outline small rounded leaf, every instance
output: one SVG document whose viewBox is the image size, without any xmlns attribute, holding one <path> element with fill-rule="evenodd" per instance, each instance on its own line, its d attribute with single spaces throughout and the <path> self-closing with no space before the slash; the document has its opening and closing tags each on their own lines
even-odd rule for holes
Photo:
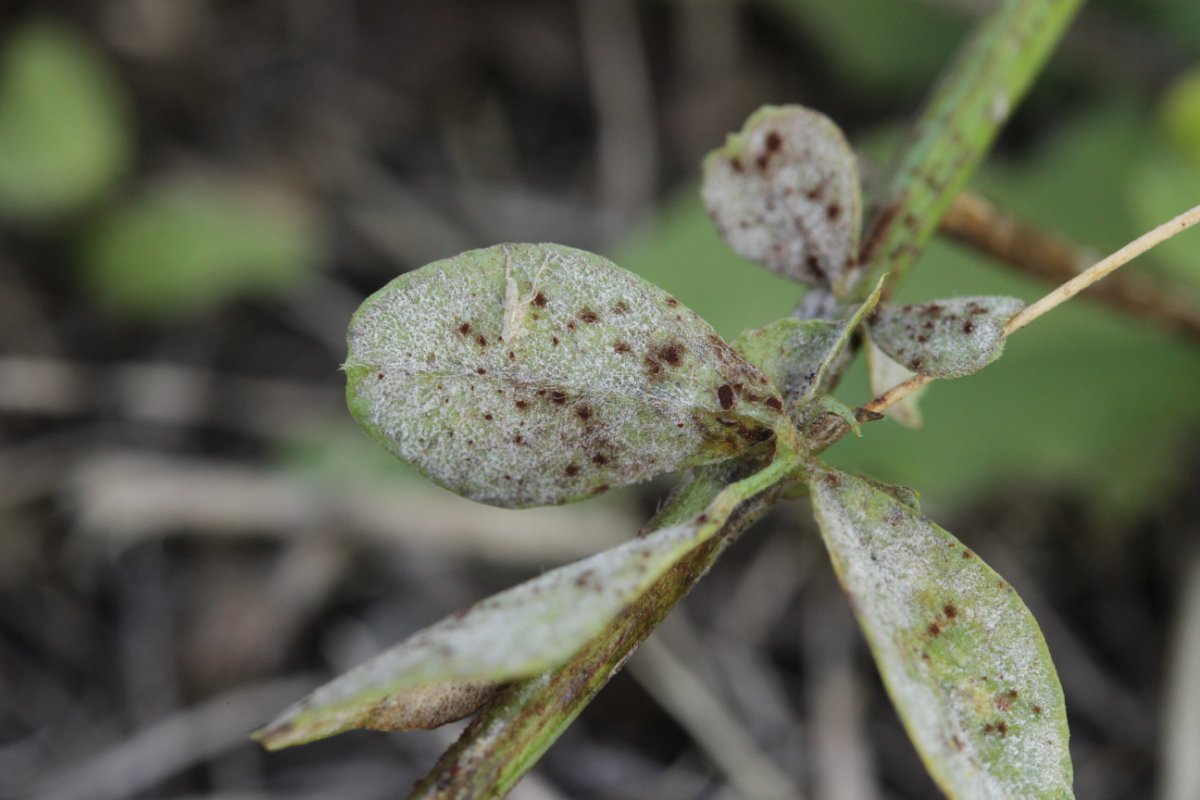
<svg viewBox="0 0 1200 800">
<path fill-rule="evenodd" d="M 781 397 L 765 376 L 716 335 L 710 326 L 665 292 L 596 255 L 559 245 L 512 244 L 471 251 L 401 276 L 366 300 L 352 321 L 348 336 L 347 399 L 355 419 L 388 449 L 452 491 L 478 501 L 508 507 L 558 504 L 681 468 L 723 460 L 767 439 L 783 420 Z"/>
<path fill-rule="evenodd" d="M 740 133 L 729 135 L 725 145 L 709 154 L 705 161 L 702 194 L 709 213 L 723 238 L 738 254 L 784 276 L 811 286 L 836 286 L 856 256 L 861 222 L 861 197 L 856 158 L 839 128 L 824 115 L 799 106 L 765 107 L 751 116 Z"/>
<path fill-rule="evenodd" d="M 1002 354 L 1005 337 L 1003 330 L 1006 322 L 1025 306 L 1021 300 L 1008 297 L 963 297 L 905 306 L 880 305 L 868 323 L 873 343 L 889 357 L 912 372 L 942 378 L 962 377 L 982 369 Z"/>
</svg>

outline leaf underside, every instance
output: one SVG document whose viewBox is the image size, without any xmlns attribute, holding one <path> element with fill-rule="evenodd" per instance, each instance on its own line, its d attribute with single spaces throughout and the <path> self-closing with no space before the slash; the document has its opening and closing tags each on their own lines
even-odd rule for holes
<svg viewBox="0 0 1200 800">
<path fill-rule="evenodd" d="M 470 251 L 403 275 L 366 300 L 353 319 L 348 336 L 347 397 L 353 416 L 391 452 L 414 464 L 437 483 L 472 499 L 508 508 L 568 502 L 674 470 L 729 458 L 768 438 L 781 419 L 782 401 L 768 379 L 722 340 L 709 325 L 667 293 L 596 255 L 553 244 L 511 244 Z"/>
<path fill-rule="evenodd" d="M 736 253 L 781 275 L 811 286 L 839 286 L 857 252 L 861 218 L 861 198 L 856 158 L 839 128 L 824 115 L 800 106 L 765 107 L 751 116 L 739 134 L 730 134 L 725 145 L 709 154 L 705 161 L 702 194 L 709 213 L 721 236 Z"/>
<path fill-rule="evenodd" d="M 863 479 L 830 469 L 817 469 L 810 486 L 814 510 L 837 573 L 865 633 L 886 687 L 917 749 L 940 787 L 950 798 L 1071 798 L 1072 777 L 1064 699 L 1046 644 L 1032 615 L 1011 587 L 961 543 L 906 504 Z"/>
<path fill-rule="evenodd" d="M 963 377 L 982 369 L 1001 355 L 1005 341 L 1004 324 L 1024 306 L 1022 301 L 1009 297 L 961 297 L 905 306 L 880 305 L 869 322 L 871 337 L 875 345 L 894 361 L 913 372 L 941 378 Z"/>
<path fill-rule="evenodd" d="M 411 636 L 402 643 L 314 691 L 253 735 L 269 749 L 278 749 L 319 739 L 355 728 L 395 730 L 433 727 L 473 713 L 488 697 L 497 684 L 537 674 L 566 660 L 651 586 L 667 569 L 704 540 L 705 529 L 693 521 L 654 532 L 583 560 L 552 571 L 486 599 Z"/>
</svg>

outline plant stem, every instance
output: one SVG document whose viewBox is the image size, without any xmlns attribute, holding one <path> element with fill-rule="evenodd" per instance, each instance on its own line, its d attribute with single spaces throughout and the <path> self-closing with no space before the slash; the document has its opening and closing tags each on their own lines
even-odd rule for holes
<svg viewBox="0 0 1200 800">
<path fill-rule="evenodd" d="M 1152 248 L 1200 222 L 1200 206 L 1196 206 L 1151 230 L 1099 261 L 1089 268 L 1055 289 L 1008 320 L 1004 328 L 1005 337 L 1010 335 Z M 878 413 L 935 379 L 928 375 L 918 375 L 891 388 L 863 406 L 861 410 Z"/>
<path fill-rule="evenodd" d="M 856 287 L 860 296 L 882 276 L 890 276 L 884 299 L 907 273 L 938 226 L 943 214 L 985 155 L 1012 109 L 1019 103 L 1083 0 L 1002 0 L 985 18 L 968 38 L 924 105 L 880 199 L 862 251 L 862 277 Z"/>
<path fill-rule="evenodd" d="M 977 194 L 965 190 L 955 198 L 942 220 L 939 232 L 1024 273 L 1054 284 L 1064 283 L 1079 274 L 1100 258 L 1098 253 L 1061 235 L 1043 230 L 1027 221 L 1007 213 Z M 1084 297 L 1174 332 L 1200 340 L 1200 295 L 1182 286 L 1143 274 L 1130 273 L 1114 276 L 1090 289 Z"/>
<path fill-rule="evenodd" d="M 1200 206 L 1196 206 L 1144 234 L 1097 263 L 1014 316 L 1009 320 L 1004 329 L 1006 335 L 1011 334 L 1072 297 L 1148 250 L 1200 222 Z"/>
</svg>

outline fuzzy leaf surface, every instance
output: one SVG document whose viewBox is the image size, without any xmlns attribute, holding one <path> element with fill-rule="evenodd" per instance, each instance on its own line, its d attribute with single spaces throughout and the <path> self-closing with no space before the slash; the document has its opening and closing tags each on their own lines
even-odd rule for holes
<svg viewBox="0 0 1200 800">
<path fill-rule="evenodd" d="M 506 507 L 558 504 L 682 468 L 722 460 L 765 440 L 782 420 L 782 399 L 766 377 L 727 344 L 704 321 L 665 292 L 595 254 L 553 244 L 511 244 L 470 251 L 401 276 L 365 301 L 352 321 L 348 335 L 347 400 L 356 420 L 394 454 L 414 464 L 437 483 L 471 499 Z"/>
<path fill-rule="evenodd" d="M 817 469 L 810 485 L 815 514 L 840 581 L 851 601 L 889 693 L 917 750 L 942 790 L 951 798 L 1072 798 L 1072 777 L 1064 699 L 1043 635 L 1016 591 L 961 543 L 892 494 L 859 477 L 829 469 Z"/>
<path fill-rule="evenodd" d="M 724 146 L 710 153 L 705 160 L 702 193 L 709 214 L 721 235 L 736 253 L 781 275 L 811 286 L 837 287 L 857 253 L 861 222 L 861 196 L 856 158 L 840 129 L 824 115 L 801 106 L 764 107 L 750 117 L 741 132 L 729 136 Z"/>
<path fill-rule="evenodd" d="M 355 728 L 390 730 L 432 727 L 470 714 L 489 696 L 489 689 L 499 683 L 535 675 L 566 660 L 642 594 L 674 563 L 706 538 L 697 522 L 689 522 L 654 532 L 588 558 L 554 570 L 484 600 L 417 633 L 401 643 L 313 692 L 253 735 L 269 749 L 278 749 L 319 739 Z"/>
<path fill-rule="evenodd" d="M 880 305 L 869 323 L 873 343 L 894 361 L 913 372 L 941 378 L 963 377 L 982 369 L 1002 354 L 1005 337 L 1003 330 L 1005 322 L 1024 307 L 1024 302 L 1012 297 L 962 297 L 904 306 Z"/>
<path fill-rule="evenodd" d="M 735 343 L 738 350 L 763 371 L 782 393 L 786 410 L 798 425 L 823 384 L 844 365 L 843 354 L 855 330 L 878 304 L 883 284 L 881 280 L 869 297 L 841 320 L 807 320 L 784 318 L 743 334 Z"/>
</svg>

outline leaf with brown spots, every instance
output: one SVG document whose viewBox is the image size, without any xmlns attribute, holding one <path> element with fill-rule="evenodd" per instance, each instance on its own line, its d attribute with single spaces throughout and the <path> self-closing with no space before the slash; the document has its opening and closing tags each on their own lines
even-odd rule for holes
<svg viewBox="0 0 1200 800">
<path fill-rule="evenodd" d="M 905 502 L 861 478 L 823 467 L 814 470 L 809 487 L 816 517 L 839 578 L 851 601 L 888 691 L 918 751 L 941 789 L 951 798 L 1071 798 L 1072 777 L 1064 699 L 1047 647 L 1035 620 L 1013 589 L 978 558 L 964 558 L 964 546 Z"/>
<path fill-rule="evenodd" d="M 472 714 L 489 696 L 496 684 L 534 675 L 565 661 L 646 590 L 672 565 L 711 534 L 697 519 L 631 541 L 578 562 L 548 572 L 480 602 L 417 633 L 400 644 L 311 693 L 253 735 L 270 750 L 313 741 L 355 728 L 395 730 L 433 727 Z"/>
<path fill-rule="evenodd" d="M 474 500 L 507 507 L 549 505 L 585 498 L 609 487 L 634 483 L 673 470 L 717 461 L 742 453 L 785 423 L 777 391 L 759 370 L 733 351 L 704 321 L 660 289 L 596 255 L 559 245 L 512 244 L 471 251 L 403 275 L 367 299 L 351 321 L 346 365 L 348 405 L 359 423 L 396 456 L 414 464 L 437 483 Z M 728 396 L 723 387 L 743 387 Z"/>
<path fill-rule="evenodd" d="M 861 223 L 860 189 L 856 158 L 839 128 L 824 115 L 800 106 L 764 107 L 751 116 L 740 133 L 729 135 L 724 146 L 710 153 L 705 161 L 702 193 L 707 209 L 723 239 L 741 256 L 809 286 L 839 287 L 857 254 Z"/>
<path fill-rule="evenodd" d="M 801 425 L 822 386 L 827 384 L 846 362 L 845 351 L 853 333 L 879 302 L 883 284 L 881 280 L 867 299 L 842 319 L 834 321 L 787 318 L 777 320 L 761 328 L 743 333 L 735 343 L 736 348 L 750 361 L 760 368 L 782 392 L 786 410 L 795 424 Z"/>
<path fill-rule="evenodd" d="M 896 362 L 913 372 L 941 378 L 963 377 L 982 369 L 1002 354 L 1005 338 L 1003 330 L 1005 322 L 1024 307 L 1023 301 L 1011 297 L 989 296 L 985 297 L 963 297 L 904 306 L 880 305 L 869 324 L 872 340 L 879 349 Z"/>
</svg>

